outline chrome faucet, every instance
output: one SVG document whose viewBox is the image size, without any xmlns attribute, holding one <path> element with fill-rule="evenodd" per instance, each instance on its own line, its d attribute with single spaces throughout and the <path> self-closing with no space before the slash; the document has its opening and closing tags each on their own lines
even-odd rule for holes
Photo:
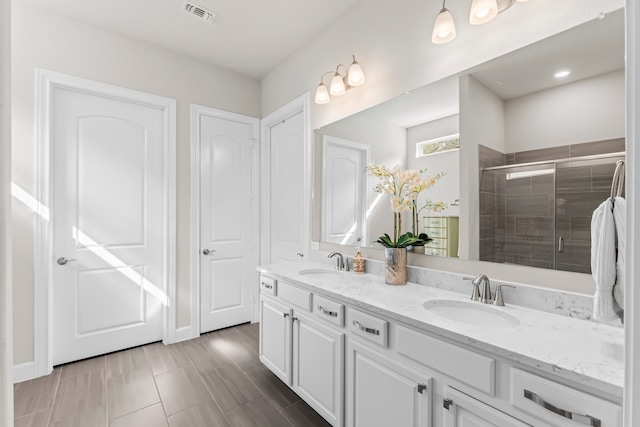
<svg viewBox="0 0 640 427">
<path fill-rule="evenodd" d="M 491 290 L 490 285 L 490 281 L 488 277 L 484 274 L 480 274 L 473 279 L 472 284 L 479 287 L 483 285 L 480 289 L 480 301 L 485 304 L 491 304 L 492 302 Z"/>
<path fill-rule="evenodd" d="M 345 270 L 345 266 L 344 259 L 342 254 L 337 252 L 333 252 L 328 255 L 328 258 L 332 258 L 337 255 L 336 262 L 336 266 L 335 268 L 340 271 L 344 271 Z"/>
</svg>

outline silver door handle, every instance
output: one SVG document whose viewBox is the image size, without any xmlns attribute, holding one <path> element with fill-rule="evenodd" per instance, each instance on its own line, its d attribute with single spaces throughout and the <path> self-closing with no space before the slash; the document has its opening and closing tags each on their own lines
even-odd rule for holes
<svg viewBox="0 0 640 427">
<path fill-rule="evenodd" d="M 559 253 L 563 253 L 564 249 L 564 239 L 563 237 L 559 237 L 558 244 L 558 251 Z"/>
<path fill-rule="evenodd" d="M 354 320 L 353 323 L 353 324 L 356 328 L 365 332 L 368 333 L 375 335 L 380 335 L 380 331 L 377 329 L 365 327 L 361 325 L 358 321 Z"/>
<path fill-rule="evenodd" d="M 318 310 L 322 313 L 332 317 L 338 317 L 338 313 L 334 311 L 330 311 L 325 309 L 325 308 L 320 305 L 318 305 Z"/>
<path fill-rule="evenodd" d="M 579 423 L 587 425 L 593 427 L 601 427 L 601 421 L 595 418 L 588 415 L 584 415 L 573 413 L 569 411 L 559 408 L 547 402 L 536 394 L 530 391 L 525 389 L 524 392 L 524 397 L 532 401 L 545 409 L 563 417 L 573 420 Z"/>
<path fill-rule="evenodd" d="M 206 255 L 212 254 L 216 252 L 216 250 L 203 249 L 202 252 L 205 256 Z"/>
<path fill-rule="evenodd" d="M 62 266 L 68 264 L 66 263 L 77 261 L 76 259 L 68 259 L 64 257 L 59 257 L 56 262 L 60 265 Z"/>
</svg>

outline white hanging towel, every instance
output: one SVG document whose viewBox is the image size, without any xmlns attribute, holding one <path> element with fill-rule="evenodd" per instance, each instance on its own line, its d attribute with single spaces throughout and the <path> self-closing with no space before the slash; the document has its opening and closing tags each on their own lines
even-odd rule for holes
<svg viewBox="0 0 640 427">
<path fill-rule="evenodd" d="M 616 278 L 616 260 L 615 243 L 616 235 L 612 209 L 611 199 L 608 199 L 599 205 L 593 213 L 591 225 L 591 263 L 592 273 L 596 286 L 596 291 L 594 297 L 594 303 L 593 318 L 596 320 L 607 321 L 619 318 L 614 309 L 613 290 Z"/>
<path fill-rule="evenodd" d="M 620 309 L 624 309 L 624 297 L 625 275 L 625 259 L 626 237 L 626 200 L 621 197 L 616 197 L 615 200 L 613 213 L 614 221 L 614 226 L 616 231 L 617 241 L 616 281 L 613 290 L 613 294 L 615 301 L 620 308 Z"/>
</svg>

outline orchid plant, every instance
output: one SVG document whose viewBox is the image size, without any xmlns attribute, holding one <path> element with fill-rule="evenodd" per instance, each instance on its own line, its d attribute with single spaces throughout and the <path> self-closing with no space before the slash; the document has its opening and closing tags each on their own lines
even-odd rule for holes
<svg viewBox="0 0 640 427">
<path fill-rule="evenodd" d="M 389 194 L 394 223 L 392 237 L 386 233 L 376 241 L 387 248 L 402 248 L 424 242 L 414 234 L 416 233 L 408 232 L 402 235 L 402 214 L 406 212 L 414 212 L 418 195 L 423 191 L 433 186 L 443 173 L 433 176 L 422 176 L 427 170 L 403 170 L 398 167 L 390 169 L 386 166 L 370 164 L 367 168 L 367 172 L 380 179 L 374 190 L 378 193 Z"/>
</svg>

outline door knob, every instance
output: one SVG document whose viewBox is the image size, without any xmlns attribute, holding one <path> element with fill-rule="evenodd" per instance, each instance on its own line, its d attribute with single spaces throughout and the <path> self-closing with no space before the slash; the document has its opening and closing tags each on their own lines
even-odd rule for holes
<svg viewBox="0 0 640 427">
<path fill-rule="evenodd" d="M 72 259 L 68 259 L 64 257 L 61 257 L 57 259 L 56 263 L 62 266 L 65 265 L 70 262 L 76 261 L 78 260 Z"/>
<path fill-rule="evenodd" d="M 213 254 L 213 253 L 217 251 L 215 250 L 203 249 L 202 253 L 205 255 Z"/>
</svg>

